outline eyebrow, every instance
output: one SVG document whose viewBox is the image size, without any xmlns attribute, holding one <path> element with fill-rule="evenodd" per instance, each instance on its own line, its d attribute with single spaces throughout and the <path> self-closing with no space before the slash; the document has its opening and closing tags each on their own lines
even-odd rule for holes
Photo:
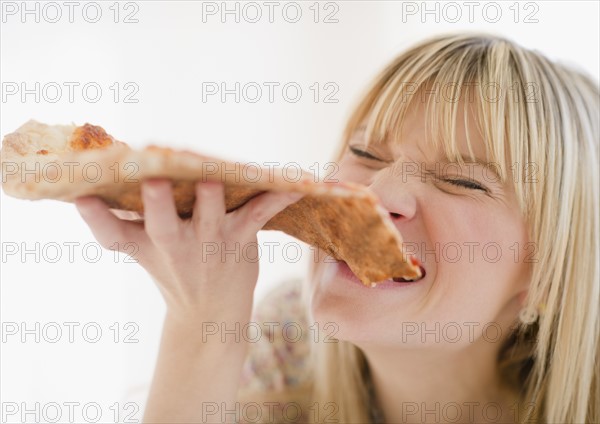
<svg viewBox="0 0 600 424">
<path fill-rule="evenodd" d="M 485 161 L 477 157 L 476 156 L 473 160 L 466 156 L 461 154 L 460 159 L 466 164 L 470 164 L 479 165 L 483 167 L 491 170 L 498 181 L 502 181 L 502 179 L 498 173 L 495 166 L 489 166 L 491 162 Z M 358 151 L 353 148 L 349 146 L 350 149 L 355 153 L 361 156 L 387 163 L 390 162 L 373 156 L 367 152 L 365 152 L 358 150 Z M 366 125 L 362 124 L 357 127 L 351 134 L 351 138 L 362 133 L 366 132 Z M 450 162 L 446 157 L 442 156 L 438 156 L 437 161 L 446 164 L 458 164 L 458 162 Z M 419 145 L 419 149 L 424 156 L 428 156 L 423 151 Z"/>
</svg>

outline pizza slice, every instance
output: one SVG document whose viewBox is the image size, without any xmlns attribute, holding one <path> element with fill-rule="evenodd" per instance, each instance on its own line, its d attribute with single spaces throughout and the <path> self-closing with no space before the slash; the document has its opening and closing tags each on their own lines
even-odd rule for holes
<svg viewBox="0 0 600 424">
<path fill-rule="evenodd" d="M 3 189 L 7 195 L 28 200 L 51 199 L 70 202 L 83 195 L 96 195 L 103 199 L 119 218 L 143 220 L 143 206 L 140 190 L 141 181 L 148 178 L 160 177 L 172 179 L 175 203 L 180 218 L 191 218 L 195 196 L 194 186 L 197 181 L 220 181 L 224 183 L 226 208 L 228 212 L 235 210 L 257 195 L 269 190 L 299 192 L 305 196 L 276 215 L 265 225 L 264 230 L 280 230 L 324 251 L 337 260 L 344 261 L 365 286 L 392 278 L 411 280 L 421 276 L 421 270 L 417 261 L 402 251 L 402 238 L 375 194 L 366 187 L 359 184 L 315 182 L 312 174 L 304 171 L 293 180 L 278 172 L 249 163 L 236 163 L 202 155 L 189 151 L 152 146 L 137 151 L 107 134 L 101 127 L 88 124 L 82 126 L 68 125 L 48 125 L 31 120 L 4 138 L 0 154 Z"/>
</svg>

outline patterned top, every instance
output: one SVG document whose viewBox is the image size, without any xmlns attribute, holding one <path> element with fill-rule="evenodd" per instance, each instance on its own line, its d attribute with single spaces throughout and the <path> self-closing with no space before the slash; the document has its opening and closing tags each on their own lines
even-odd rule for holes
<svg viewBox="0 0 600 424">
<path fill-rule="evenodd" d="M 308 358 L 310 353 L 310 333 L 301 297 L 302 280 L 288 280 L 271 291 L 259 304 L 255 310 L 251 321 L 260 325 L 263 330 L 261 337 L 255 342 L 251 342 L 247 357 L 243 367 L 241 379 L 240 390 L 249 390 L 253 393 L 260 393 L 266 391 L 280 391 L 286 388 L 292 388 L 304 382 L 307 377 Z M 370 423 L 384 423 L 385 419 L 377 404 L 371 379 L 367 378 L 366 384 L 370 399 L 370 408 L 369 413 Z M 247 423 L 241 419 L 240 424 Z"/>
<path fill-rule="evenodd" d="M 242 372 L 240 388 L 260 392 L 273 390 L 277 391 L 296 386 L 303 382 L 306 377 L 307 360 L 310 348 L 308 341 L 308 326 L 301 300 L 301 280 L 294 279 L 286 281 L 275 288 L 259 303 L 253 314 L 251 322 L 259 325 L 263 332 L 257 336 L 254 330 L 246 332 L 250 346 Z"/>
</svg>

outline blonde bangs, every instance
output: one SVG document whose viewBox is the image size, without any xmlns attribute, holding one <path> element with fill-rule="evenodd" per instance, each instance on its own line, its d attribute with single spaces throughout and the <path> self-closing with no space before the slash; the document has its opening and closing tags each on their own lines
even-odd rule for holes
<svg viewBox="0 0 600 424">
<path fill-rule="evenodd" d="M 457 121 L 462 112 L 465 128 L 470 128 L 469 116 L 475 117 L 473 124 L 484 141 L 485 157 L 478 158 L 499 175 L 502 185 L 512 178 L 522 212 L 526 215 L 532 195 L 521 183 L 529 170 L 526 164 L 536 163 L 537 158 L 532 158 L 527 142 L 531 138 L 532 110 L 528 110 L 528 102 L 538 102 L 532 95 L 537 95 L 536 87 L 525 81 L 515 62 L 515 54 L 510 43 L 501 39 L 456 37 L 452 38 L 440 37 L 407 52 L 402 55 L 379 75 L 350 117 L 343 135 L 343 142 L 337 156 L 339 160 L 353 135 L 364 128 L 364 140 L 367 144 L 388 142 L 401 143 L 402 126 L 407 113 L 415 108 L 418 102 L 425 103 L 426 143 L 443 154 L 448 162 L 464 165 L 456 133 Z M 467 159 L 475 161 L 471 134 L 466 131 Z"/>
</svg>

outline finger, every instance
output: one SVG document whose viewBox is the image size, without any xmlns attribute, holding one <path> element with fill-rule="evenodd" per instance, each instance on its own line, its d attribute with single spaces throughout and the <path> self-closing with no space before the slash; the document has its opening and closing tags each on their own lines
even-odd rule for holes
<svg viewBox="0 0 600 424">
<path fill-rule="evenodd" d="M 235 216 L 236 223 L 234 231 L 242 233 L 246 235 L 255 234 L 274 216 L 286 207 L 302 198 L 304 194 L 298 193 L 267 192 L 256 197 L 251 200 L 239 209 L 230 214 Z"/>
<path fill-rule="evenodd" d="M 101 246 L 107 249 L 114 249 L 121 251 L 133 243 L 138 246 L 144 243 L 145 236 L 142 225 L 130 222 L 123 221 L 117 218 L 109 209 L 108 205 L 98 197 L 87 196 L 75 199 L 75 204 L 81 216 L 89 227 Z"/>
<path fill-rule="evenodd" d="M 149 237 L 156 245 L 165 247 L 176 241 L 180 230 L 181 221 L 176 210 L 171 182 L 163 179 L 157 179 L 153 180 L 147 180 L 142 183 L 142 198 L 144 205 L 144 209 L 145 229 Z"/>
<path fill-rule="evenodd" d="M 208 237 L 215 234 L 220 229 L 225 217 L 226 209 L 224 195 L 224 185 L 220 182 L 198 182 L 196 185 L 196 196 L 192 220 L 197 236 Z"/>
</svg>

